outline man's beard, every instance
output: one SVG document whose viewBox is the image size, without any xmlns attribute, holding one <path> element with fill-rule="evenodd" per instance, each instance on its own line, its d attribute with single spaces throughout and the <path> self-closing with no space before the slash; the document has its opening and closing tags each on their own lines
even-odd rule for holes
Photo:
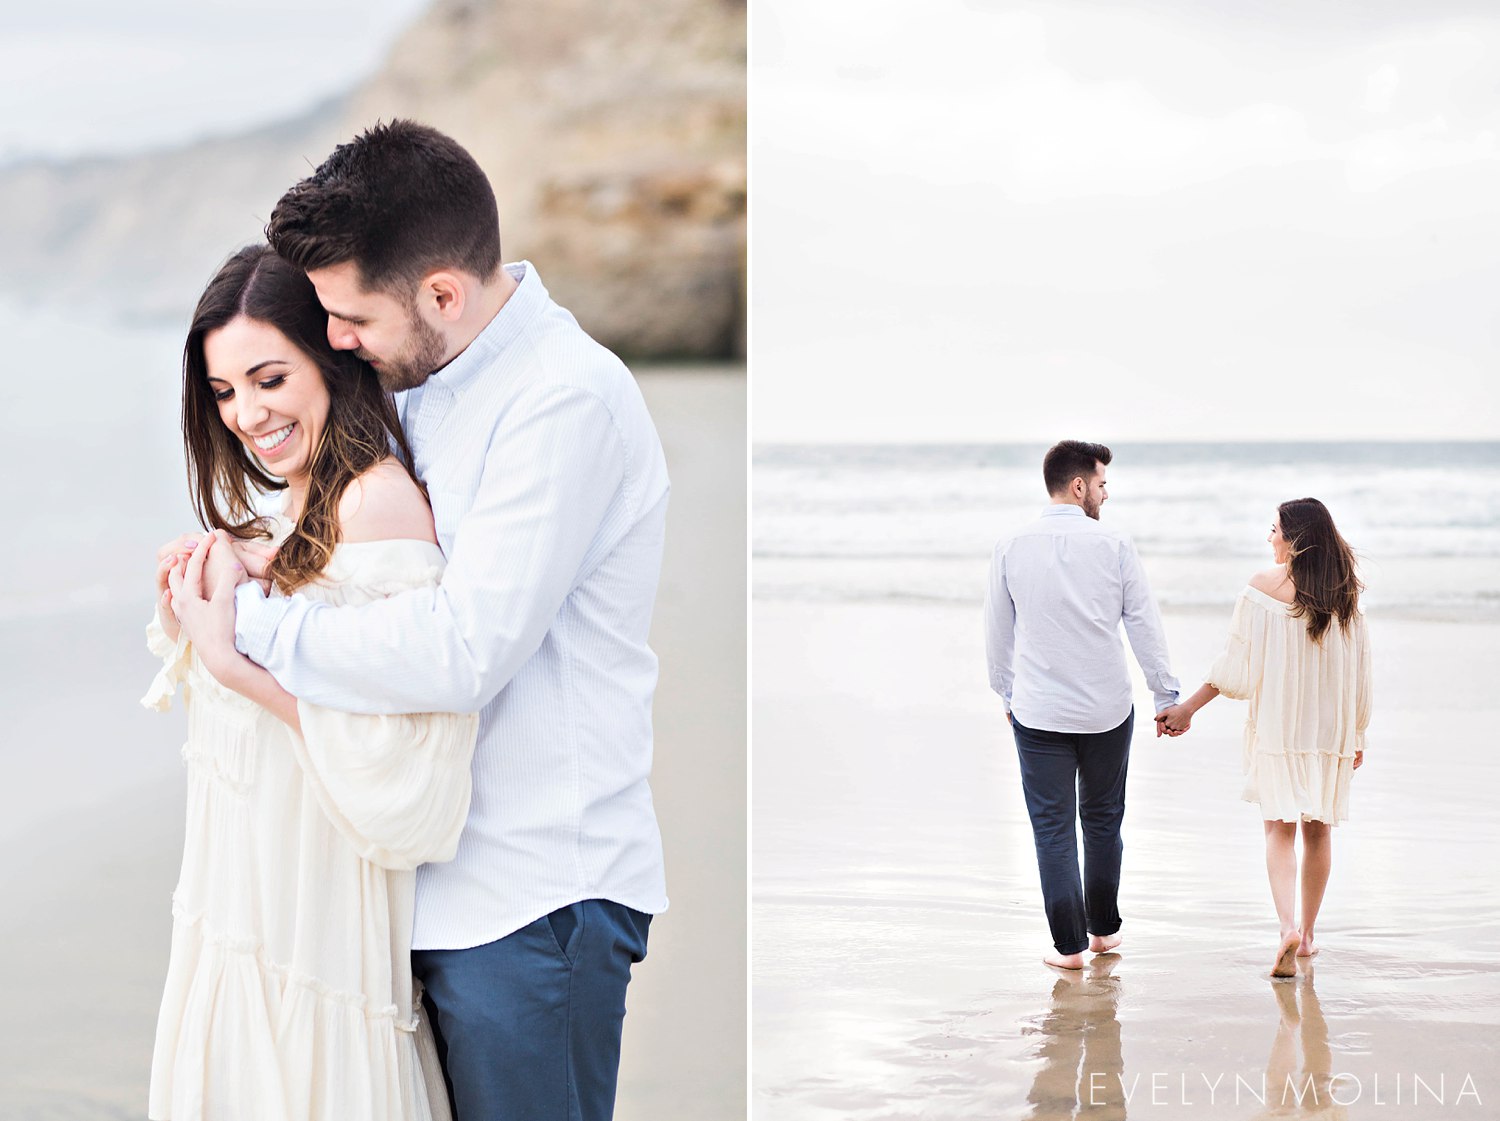
<svg viewBox="0 0 1500 1121">
<path fill-rule="evenodd" d="M 379 359 L 374 368 L 382 387 L 390 393 L 412 389 L 424 383 L 433 372 L 444 364 L 446 345 L 442 335 L 413 312 L 409 319 L 410 329 L 407 348 L 401 353 L 386 359 Z M 361 351 L 356 351 L 358 356 L 370 362 L 370 356 Z"/>
<path fill-rule="evenodd" d="M 1090 496 L 1086 495 L 1083 500 L 1082 510 L 1089 517 L 1095 520 L 1100 520 L 1100 514 L 1102 503 L 1101 501 Z"/>
</svg>

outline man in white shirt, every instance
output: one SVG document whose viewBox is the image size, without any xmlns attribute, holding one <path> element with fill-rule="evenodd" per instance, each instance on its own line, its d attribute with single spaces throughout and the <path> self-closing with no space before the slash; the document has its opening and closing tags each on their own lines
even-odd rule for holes
<svg viewBox="0 0 1500 1121">
<path fill-rule="evenodd" d="M 300 596 L 266 598 L 254 582 L 242 583 L 234 599 L 236 645 L 294 696 L 328 707 L 364 713 L 479 712 L 471 811 L 454 861 L 418 869 L 412 963 L 429 1001 L 458 1121 L 602 1121 L 612 1114 L 630 966 L 644 957 L 650 916 L 666 909 L 661 845 L 648 782 L 652 749 L 651 706 L 658 668 L 647 639 L 660 568 L 669 485 L 661 445 L 630 372 L 551 300 L 530 263 L 502 266 L 496 199 L 481 169 L 460 145 L 433 129 L 398 119 L 347 142 L 278 202 L 266 232 L 278 254 L 307 271 L 327 312 L 329 342 L 368 361 L 396 401 L 448 563 L 440 586 L 353 607 L 331 607 Z M 186 628 L 215 601 L 177 604 Z"/>
<path fill-rule="evenodd" d="M 985 611 L 989 683 L 1003 700 L 1018 749 L 1023 789 L 1033 830 L 1045 907 L 1055 949 L 1042 960 L 1063 969 L 1081 969 L 1085 949 L 1098 953 L 1116 949 L 1121 941 L 1117 901 L 1122 851 L 1121 828 L 1133 717 L 1132 691 L 1119 632 L 1121 622 L 1160 711 L 1178 702 L 1179 686 L 1171 671 L 1160 615 L 1131 540 L 1099 523 L 1112 453 L 1102 444 L 1063 440 L 1046 453 L 1042 471 L 1051 502 L 1039 520 L 999 544 L 993 554 Z M 1076 834 L 1080 819 L 1084 838 L 1084 867 L 1080 878 Z"/>
</svg>

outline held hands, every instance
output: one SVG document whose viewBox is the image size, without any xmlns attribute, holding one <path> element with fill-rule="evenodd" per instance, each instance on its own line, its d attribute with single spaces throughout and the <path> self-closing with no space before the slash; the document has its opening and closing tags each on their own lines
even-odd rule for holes
<svg viewBox="0 0 1500 1121">
<path fill-rule="evenodd" d="M 1179 703 L 1163 710 L 1155 716 L 1157 738 L 1166 735 L 1172 737 L 1180 736 L 1190 729 L 1192 713 L 1185 705 Z"/>
<path fill-rule="evenodd" d="M 260 582 L 265 589 L 269 581 L 269 565 L 278 552 L 276 547 L 262 542 L 238 539 L 222 531 L 213 531 L 232 548 L 236 558 L 251 578 Z M 181 535 L 161 547 L 157 553 L 158 569 L 158 590 L 165 588 L 165 572 L 175 557 L 185 563 L 189 559 L 200 542 L 212 534 L 196 532 Z"/>
<path fill-rule="evenodd" d="M 180 575 L 199 544 L 214 535 L 196 532 L 181 535 L 163 545 L 157 552 L 156 586 L 160 621 L 169 638 L 175 642 L 180 629 L 178 620 L 173 608 L 173 596 L 169 578 L 175 567 Z M 221 534 L 221 544 L 227 544 L 249 577 L 259 582 L 264 590 L 269 590 L 269 566 L 277 552 L 275 547 L 259 542 L 239 540 L 227 534 Z"/>
<path fill-rule="evenodd" d="M 222 681 L 244 660 L 234 647 L 235 588 L 250 577 L 223 531 L 216 531 L 200 540 L 185 562 L 179 550 L 164 562 L 167 588 L 163 598 L 210 673 Z"/>
</svg>

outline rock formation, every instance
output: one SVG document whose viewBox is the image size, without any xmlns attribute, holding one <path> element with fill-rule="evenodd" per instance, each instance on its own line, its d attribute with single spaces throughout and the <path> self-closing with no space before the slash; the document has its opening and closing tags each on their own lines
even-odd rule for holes
<svg viewBox="0 0 1500 1121">
<path fill-rule="evenodd" d="M 555 297 L 600 341 L 628 356 L 663 358 L 724 357 L 743 353 L 746 186 L 745 6 L 732 0 L 551 0 L 543 6 L 506 0 L 440 0 L 396 42 L 380 72 L 345 98 L 292 122 L 144 156 L 28 165 L 0 172 L 0 282 L 13 297 L 56 299 L 131 314 L 185 319 L 204 280 L 233 248 L 256 237 L 277 197 L 338 143 L 379 119 L 408 115 L 438 127 L 466 145 L 489 174 L 499 201 L 505 257 L 533 259 Z"/>
</svg>

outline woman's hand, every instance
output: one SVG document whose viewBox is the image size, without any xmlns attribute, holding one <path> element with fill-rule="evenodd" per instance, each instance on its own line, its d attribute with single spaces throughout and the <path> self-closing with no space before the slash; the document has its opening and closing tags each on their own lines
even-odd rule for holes
<svg viewBox="0 0 1500 1121">
<path fill-rule="evenodd" d="M 168 590 L 173 608 L 192 642 L 205 669 L 222 683 L 230 685 L 229 678 L 243 671 L 248 662 L 234 647 L 234 596 L 237 585 L 249 578 L 232 549 L 223 543 L 229 538 L 223 531 L 216 531 L 202 540 L 186 563 L 173 563 L 168 570 Z"/>
<path fill-rule="evenodd" d="M 251 578 L 262 584 L 263 589 L 268 590 L 269 580 L 269 567 L 277 552 L 276 546 L 253 540 L 242 540 L 222 531 L 216 531 L 232 549 L 236 558 Z M 158 567 L 157 578 L 159 595 L 167 590 L 167 577 L 173 557 L 184 563 L 190 558 L 200 542 L 210 535 L 203 532 L 195 532 L 181 535 L 164 544 L 157 552 Z"/>
<path fill-rule="evenodd" d="M 191 532 L 177 537 L 163 545 L 157 552 L 158 563 L 168 561 L 175 556 L 180 556 L 185 563 L 204 536 L 203 532 Z"/>
<path fill-rule="evenodd" d="M 1205 683 L 1191 696 L 1165 708 L 1156 717 L 1157 735 L 1179 736 L 1189 730 L 1192 719 L 1200 709 L 1219 695 L 1219 690 L 1213 684 Z"/>
<path fill-rule="evenodd" d="M 180 633 L 180 625 L 173 607 L 172 595 L 169 585 L 169 578 L 175 565 L 180 576 L 183 566 L 204 535 L 200 533 L 186 533 L 173 539 L 162 546 L 156 554 L 158 565 L 156 572 L 157 615 L 168 638 L 175 643 Z"/>
<path fill-rule="evenodd" d="M 175 554 L 163 556 L 159 554 L 156 575 L 157 607 L 157 617 L 169 640 L 175 643 L 180 635 L 180 625 L 172 606 L 172 594 L 169 584 L 169 579 L 172 571 L 183 563 L 182 558 Z"/>
<path fill-rule="evenodd" d="M 1176 704 L 1162 710 L 1155 718 L 1158 738 L 1163 735 L 1174 737 L 1179 736 L 1188 731 L 1191 725 L 1192 711 L 1182 704 Z"/>
<path fill-rule="evenodd" d="M 251 578 L 240 558 L 235 539 L 225 530 L 215 530 L 204 542 L 204 556 L 202 577 L 205 594 L 210 600 L 217 594 L 218 590 L 226 586 L 231 596 L 235 587 Z"/>
<path fill-rule="evenodd" d="M 1363 760 L 1364 750 L 1359 750 L 1355 752 L 1353 765 L 1353 769 L 1356 770 L 1361 767 Z"/>
</svg>

